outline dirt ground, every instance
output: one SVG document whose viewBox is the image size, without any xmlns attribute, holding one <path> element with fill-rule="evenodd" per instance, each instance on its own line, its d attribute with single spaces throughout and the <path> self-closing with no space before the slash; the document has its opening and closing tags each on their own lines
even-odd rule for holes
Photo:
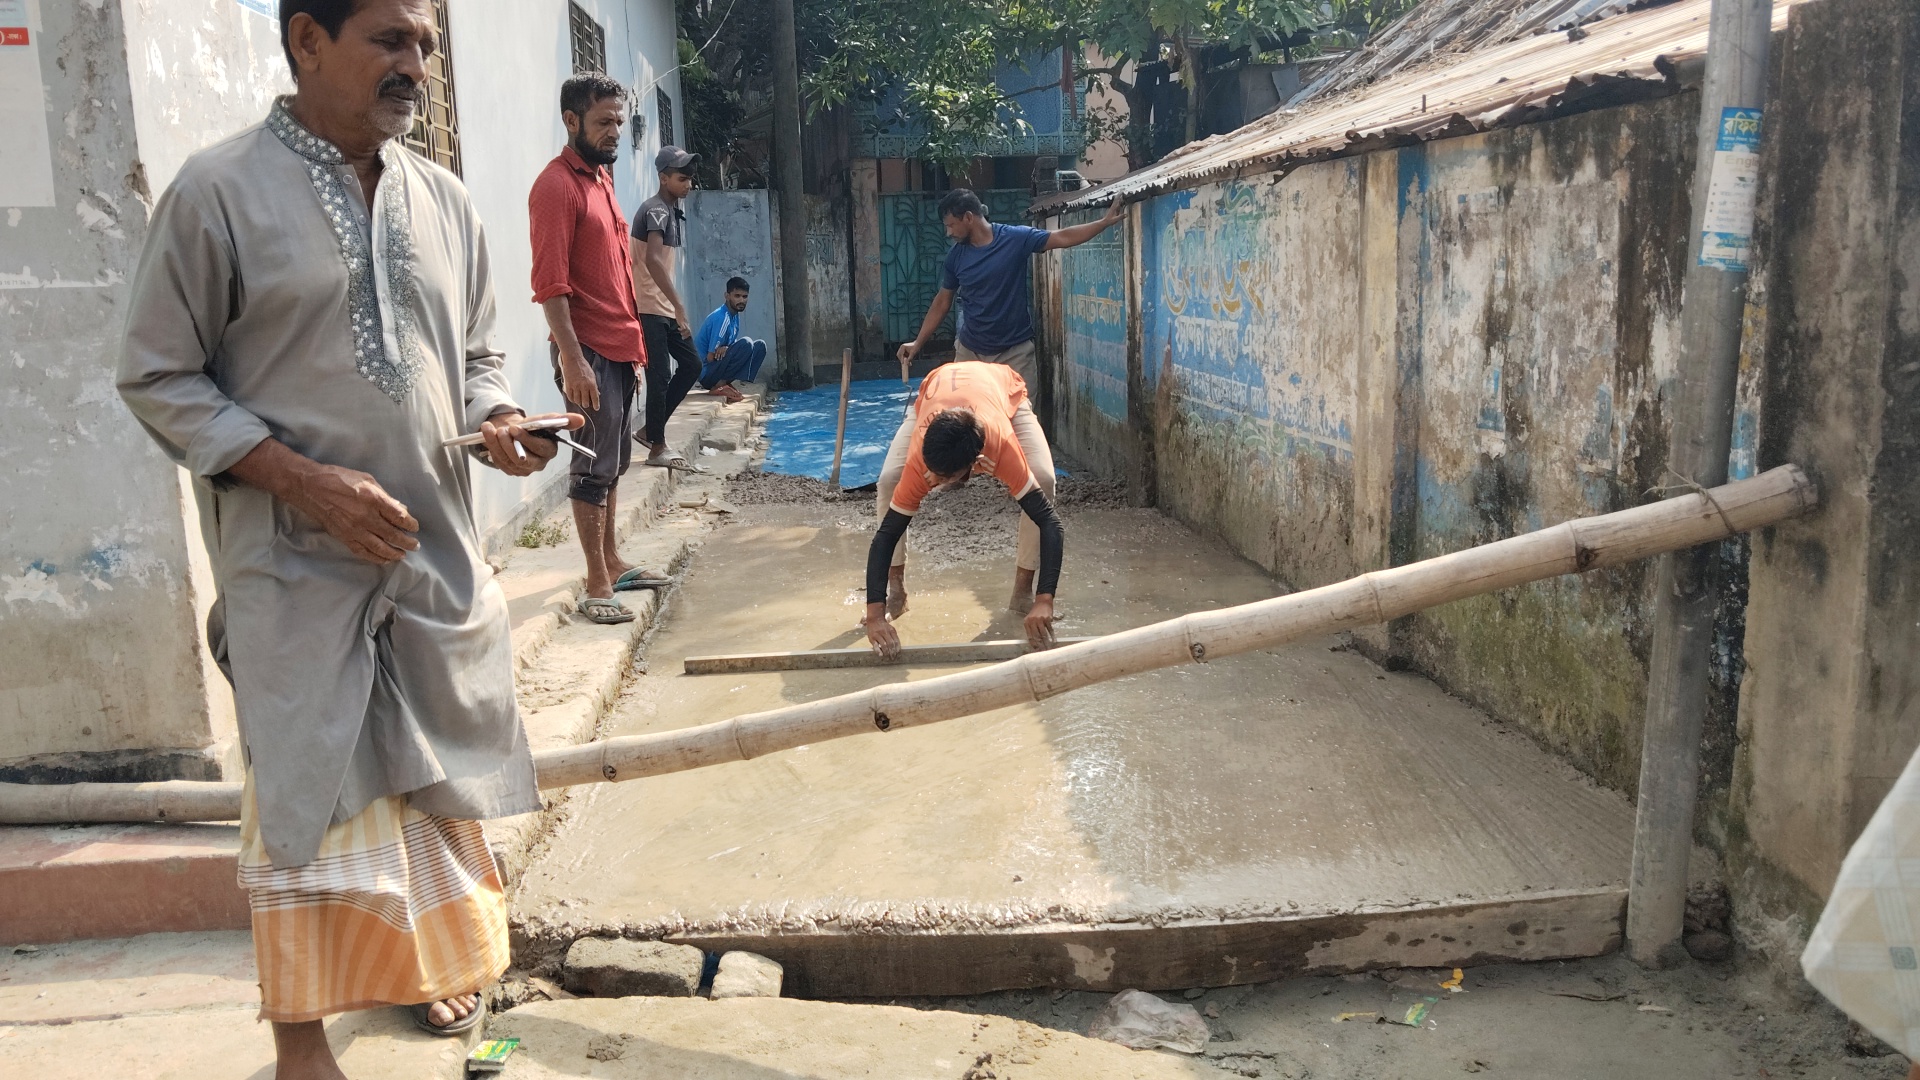
<svg viewBox="0 0 1920 1080">
<path fill-rule="evenodd" d="M 1648 972 L 1618 954 L 1587 960 L 1466 968 L 1459 994 L 1439 987 L 1451 971 L 1407 969 L 1323 978 L 1299 978 L 1254 986 L 1161 995 L 1202 1009 L 1215 1036 L 1203 1056 L 1226 1072 L 1269 1080 L 1422 1080 L 1472 1075 L 1549 1080 L 1644 1080 L 1762 1077 L 1820 1080 L 1898 1080 L 1906 1075 L 1907 1060 L 1857 1029 L 1803 986 L 1782 988 L 1758 966 L 1694 964 L 1668 972 Z M 1015 1018 L 1053 1029 L 1083 1033 L 1109 995 L 1079 992 L 1016 991 L 962 998 L 910 999 L 890 1003 Z M 1420 1029 L 1377 1021 L 1376 1016 L 1404 1019 L 1410 1005 L 1436 998 Z"/>
</svg>

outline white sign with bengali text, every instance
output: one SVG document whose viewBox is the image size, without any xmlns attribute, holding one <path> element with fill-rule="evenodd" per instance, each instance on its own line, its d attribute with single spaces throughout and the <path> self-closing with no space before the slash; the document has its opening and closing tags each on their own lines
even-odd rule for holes
<svg viewBox="0 0 1920 1080">
<path fill-rule="evenodd" d="M 55 205 L 47 106 L 38 51 L 41 37 L 38 0 L 0 0 L 0 155 L 7 163 L 0 171 L 0 207 L 46 207 Z"/>
<path fill-rule="evenodd" d="M 1728 108 L 1723 111 L 1711 167 L 1709 187 L 1702 224 L 1699 264 L 1729 271 L 1747 271 L 1753 230 L 1759 173 L 1762 110 L 1755 108 Z"/>
</svg>

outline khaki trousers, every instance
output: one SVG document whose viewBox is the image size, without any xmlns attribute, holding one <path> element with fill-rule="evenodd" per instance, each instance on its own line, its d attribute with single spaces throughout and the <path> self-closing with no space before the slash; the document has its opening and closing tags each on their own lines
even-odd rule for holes
<svg viewBox="0 0 1920 1080">
<path fill-rule="evenodd" d="M 1035 343 L 1030 340 L 997 353 L 991 354 L 980 354 L 956 341 L 955 346 L 955 361 L 975 361 L 1006 364 L 1011 367 L 1027 385 L 1030 394 L 1036 393 L 1035 382 L 1037 372 Z"/>
<path fill-rule="evenodd" d="M 1050 448 L 1040 424 L 1028 403 L 1023 402 L 1011 419 L 1012 427 L 1038 487 L 1051 501 L 1055 498 L 1056 476 Z M 877 485 L 876 520 L 885 519 L 893 494 L 902 477 L 917 424 L 916 408 L 910 403 L 902 424 L 891 442 Z M 1023 512 L 1018 527 L 1016 564 L 1019 569 L 1035 571 L 1039 568 L 1040 530 Z M 903 537 L 895 549 L 891 565 L 904 566 L 907 561 L 908 537 Z"/>
</svg>

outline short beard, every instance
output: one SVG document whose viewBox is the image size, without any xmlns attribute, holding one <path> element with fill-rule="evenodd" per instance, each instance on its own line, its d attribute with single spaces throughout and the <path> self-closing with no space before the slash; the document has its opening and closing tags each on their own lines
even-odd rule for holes
<svg viewBox="0 0 1920 1080">
<path fill-rule="evenodd" d="M 608 151 L 602 150 L 587 142 L 583 131 L 573 139 L 572 146 L 575 151 L 587 164 L 595 166 L 610 166 L 618 160 L 617 143 L 615 149 Z"/>
<path fill-rule="evenodd" d="M 402 74 L 394 71 L 380 81 L 376 89 L 376 101 L 368 116 L 369 121 L 375 129 L 388 138 L 396 138 L 408 134 L 415 125 L 415 116 L 425 109 L 425 87 Z"/>
</svg>

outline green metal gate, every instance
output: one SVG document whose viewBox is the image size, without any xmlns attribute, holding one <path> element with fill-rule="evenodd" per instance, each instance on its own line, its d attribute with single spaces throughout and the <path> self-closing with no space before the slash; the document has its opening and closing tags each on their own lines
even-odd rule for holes
<svg viewBox="0 0 1920 1080">
<path fill-rule="evenodd" d="M 885 330 L 889 345 L 913 340 L 939 286 L 942 264 L 951 244 L 938 213 L 939 192 L 900 192 L 880 195 L 882 288 L 885 304 Z M 989 219 L 1000 223 L 1022 224 L 1033 196 L 1025 189 L 990 189 L 979 193 L 987 208 Z M 953 339 L 953 315 L 949 315 L 934 336 L 938 341 Z"/>
</svg>

